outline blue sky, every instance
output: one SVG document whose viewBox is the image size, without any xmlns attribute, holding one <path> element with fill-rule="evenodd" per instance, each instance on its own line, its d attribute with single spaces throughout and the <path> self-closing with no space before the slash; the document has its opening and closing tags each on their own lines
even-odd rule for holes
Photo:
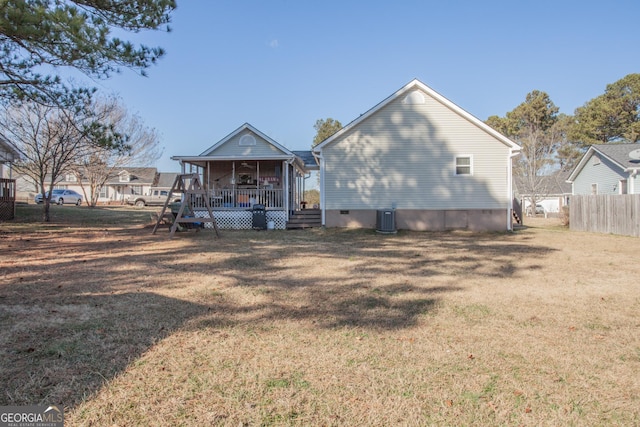
<svg viewBox="0 0 640 427">
<path fill-rule="evenodd" d="M 197 155 L 247 121 L 290 150 L 308 150 L 315 135 L 314 121 L 330 117 L 347 124 L 413 79 L 418 79 L 482 121 L 492 115 L 503 115 L 523 102 L 527 93 L 537 89 L 547 92 L 560 111 L 569 114 L 589 100 L 603 93 L 606 86 L 629 74 L 640 72 L 640 37 L 636 28 L 640 10 L 639 1 L 458 1 L 442 2 L 420 1 L 309 1 L 297 0 L 248 1 L 178 0 L 170 33 L 150 32 L 129 37 L 135 41 L 165 48 L 168 54 L 143 77 L 128 69 L 106 80 L 91 83 L 106 92 L 119 94 L 127 108 L 160 133 L 165 156 L 156 164 L 160 171 L 179 171 L 178 163 L 169 159 L 176 155 Z"/>
</svg>

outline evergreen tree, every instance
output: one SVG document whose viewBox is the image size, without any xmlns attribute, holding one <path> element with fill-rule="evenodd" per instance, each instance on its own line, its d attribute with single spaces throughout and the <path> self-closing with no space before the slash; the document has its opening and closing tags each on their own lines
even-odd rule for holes
<svg viewBox="0 0 640 427">
<path fill-rule="evenodd" d="M 167 26 L 170 21 L 170 13 L 177 6 L 174 0 L 0 0 L 0 99 L 29 98 L 48 103 L 61 103 L 70 93 L 62 84 L 58 76 L 45 73 L 55 67 L 69 67 L 74 68 L 94 78 L 104 78 L 124 67 L 130 67 L 144 75 L 146 69 L 165 53 L 160 47 L 152 48 L 142 45 L 138 46 L 113 35 L 114 30 L 137 32 L 147 29 L 155 30 Z"/>
<path fill-rule="evenodd" d="M 575 113 L 575 121 L 570 133 L 570 138 L 584 145 L 600 144 L 616 142 L 634 143 L 640 141 L 640 74 L 629 74 L 615 83 L 607 85 L 605 93 L 587 102 L 584 106 L 577 109 Z"/>
<path fill-rule="evenodd" d="M 312 147 L 314 147 L 338 131 L 342 128 L 342 124 L 337 120 L 330 118 L 325 119 L 320 119 L 315 122 L 314 128 L 317 132 L 312 144 Z"/>
</svg>

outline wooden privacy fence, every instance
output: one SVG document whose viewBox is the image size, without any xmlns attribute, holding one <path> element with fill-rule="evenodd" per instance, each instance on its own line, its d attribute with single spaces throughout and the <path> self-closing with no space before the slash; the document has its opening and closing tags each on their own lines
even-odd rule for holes
<svg viewBox="0 0 640 427">
<path fill-rule="evenodd" d="M 640 237 L 640 194 L 629 194 L 625 195 L 573 195 L 570 200 L 570 230 L 607 233 Z"/>
</svg>

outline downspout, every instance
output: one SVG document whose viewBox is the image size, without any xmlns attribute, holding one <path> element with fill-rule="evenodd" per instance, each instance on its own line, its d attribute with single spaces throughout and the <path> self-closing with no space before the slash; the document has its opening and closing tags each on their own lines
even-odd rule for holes
<svg viewBox="0 0 640 427">
<path fill-rule="evenodd" d="M 293 182 L 296 187 L 293 192 L 288 190 L 291 190 L 290 186 L 292 181 L 291 180 L 290 166 L 293 166 L 293 162 L 295 161 L 295 157 L 293 157 L 285 161 L 287 168 L 287 172 L 285 176 L 287 181 L 287 222 L 289 219 L 289 212 L 296 209 L 291 209 L 290 203 L 294 201 L 289 199 L 289 194 L 295 197 L 295 194 L 298 190 L 297 186 L 295 182 L 295 174 L 293 178 L 294 180 Z"/>
<path fill-rule="evenodd" d="M 306 181 L 307 177 L 305 172 L 301 175 L 302 187 L 302 200 L 304 200 L 306 201 L 305 195 L 306 191 Z"/>
<path fill-rule="evenodd" d="M 508 166 L 507 164 L 508 172 L 508 176 L 507 189 L 508 193 L 507 226 L 507 231 L 513 231 L 513 176 L 512 178 L 513 170 L 512 159 L 521 153 L 517 152 L 513 153 L 513 149 L 510 149 L 508 157 Z"/>
<path fill-rule="evenodd" d="M 320 196 L 321 220 L 322 226 L 326 227 L 326 206 L 325 189 L 324 191 L 325 185 L 325 161 L 323 156 L 321 152 L 316 156 L 319 159 L 320 163 Z"/>
<path fill-rule="evenodd" d="M 284 195 L 285 197 L 285 206 L 287 210 L 287 221 L 289 220 L 289 216 L 291 211 L 291 207 L 290 205 L 291 201 L 289 197 L 291 191 L 290 184 L 290 177 L 289 166 L 291 166 L 295 158 L 290 158 L 284 162 L 285 166 L 285 185 L 286 183 L 285 190 L 286 190 Z"/>
</svg>

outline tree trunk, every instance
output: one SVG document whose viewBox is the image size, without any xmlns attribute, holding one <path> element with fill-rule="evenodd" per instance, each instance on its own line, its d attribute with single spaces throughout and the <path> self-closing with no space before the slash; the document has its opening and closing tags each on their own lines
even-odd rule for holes
<svg viewBox="0 0 640 427">
<path fill-rule="evenodd" d="M 50 222 L 50 201 L 48 198 L 44 198 L 43 201 L 43 214 L 42 218 L 43 222 Z"/>
</svg>

